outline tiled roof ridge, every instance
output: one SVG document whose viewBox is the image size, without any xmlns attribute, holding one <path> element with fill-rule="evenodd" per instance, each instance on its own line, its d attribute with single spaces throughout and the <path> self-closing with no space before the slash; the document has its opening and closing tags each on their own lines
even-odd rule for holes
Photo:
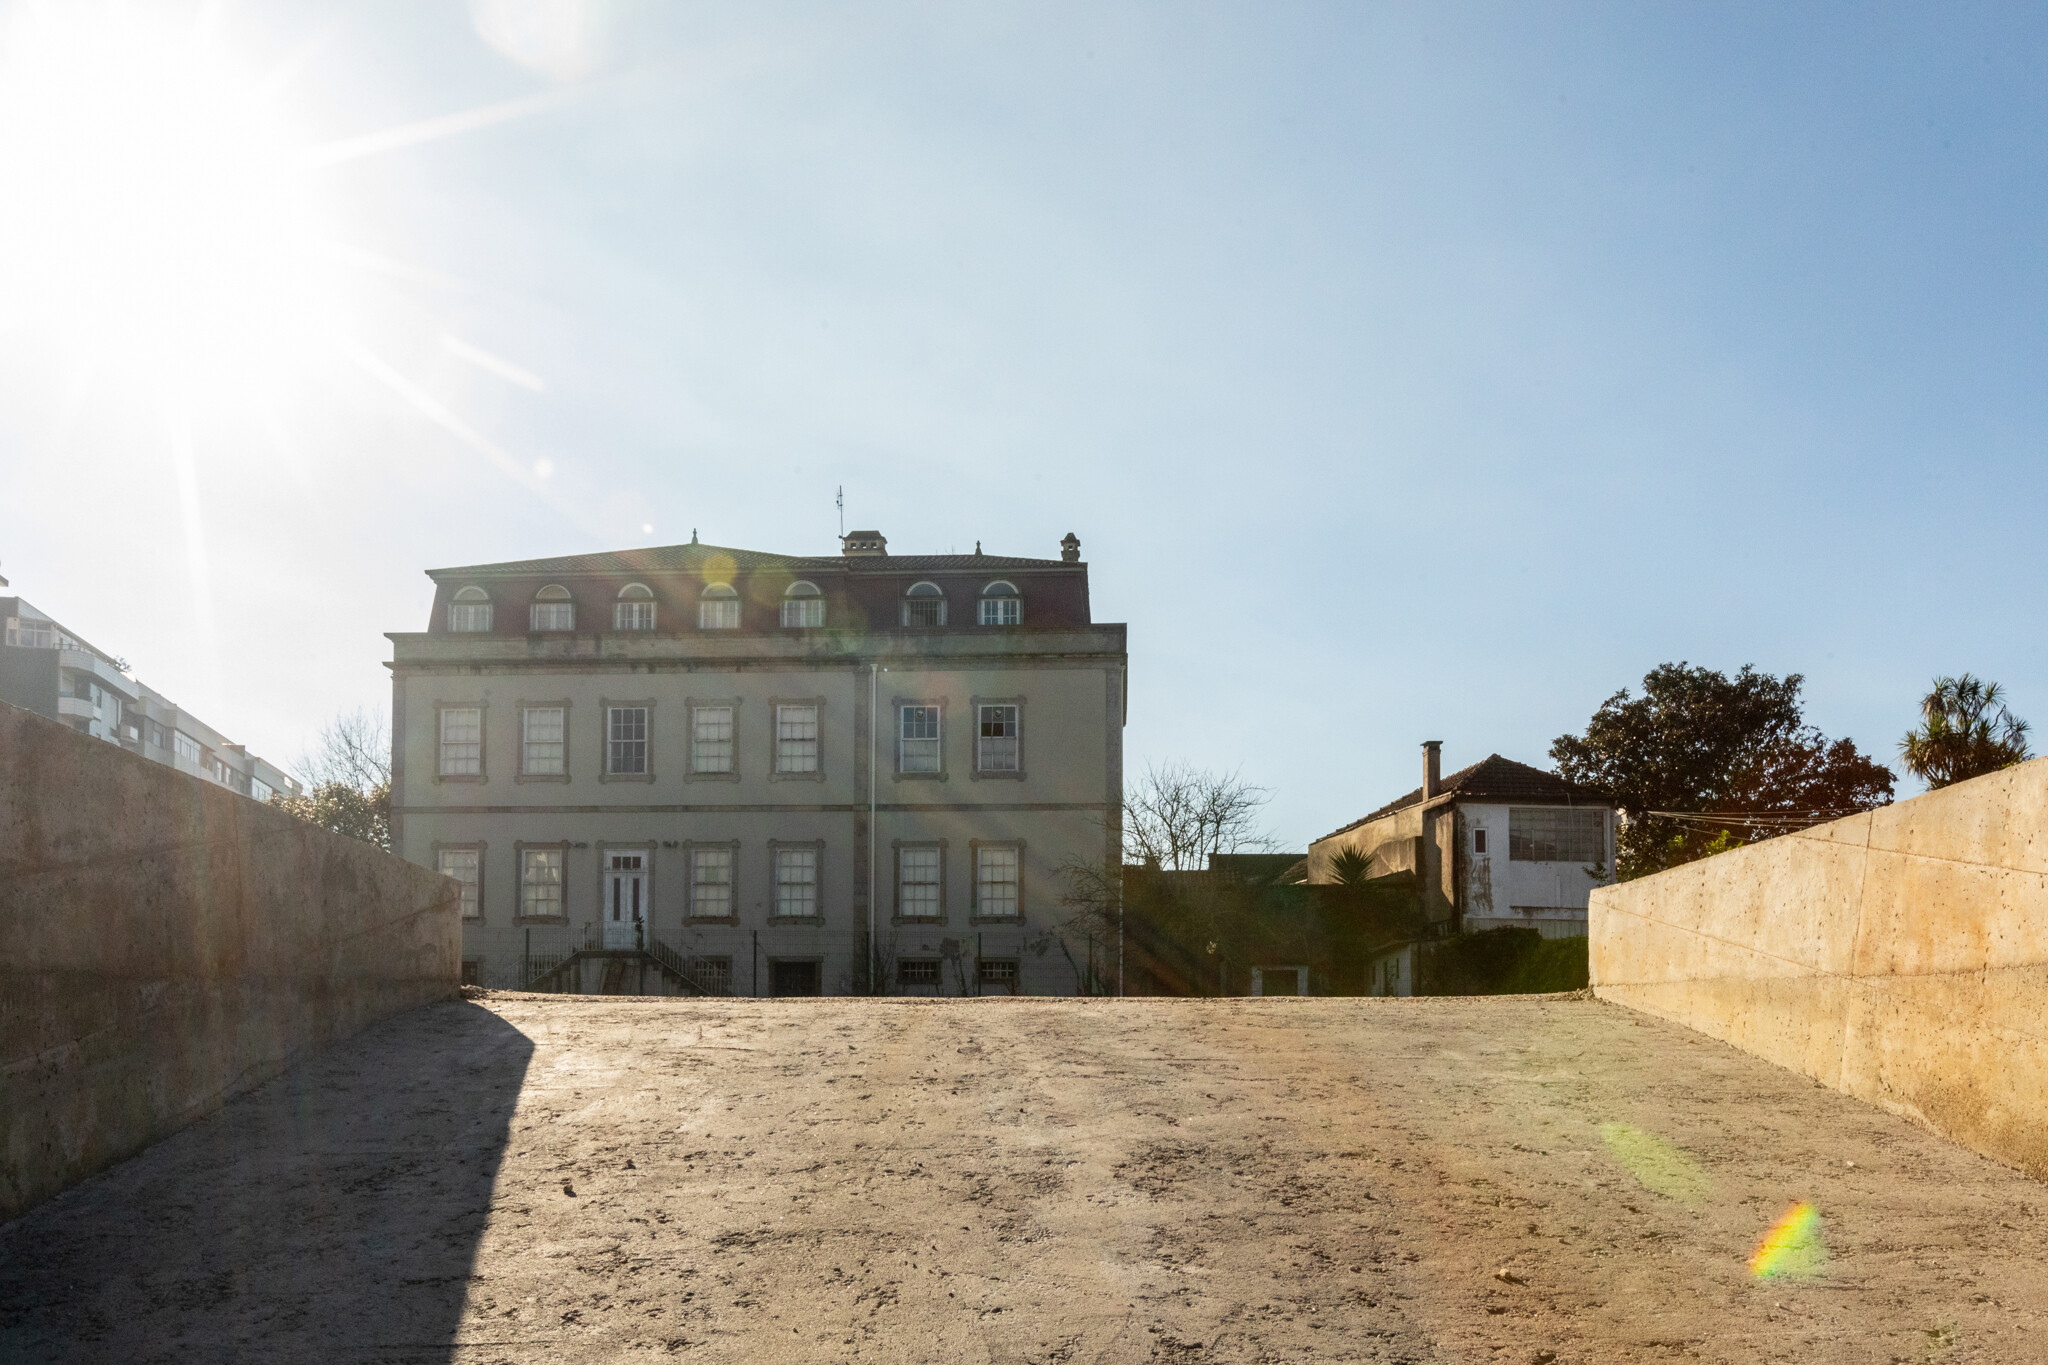
<svg viewBox="0 0 2048 1365">
<path fill-rule="evenodd" d="M 1485 758 L 1441 779 L 1437 796 L 1460 795 L 1479 797 L 1494 795 L 1535 795 L 1529 784 L 1545 790 L 1540 794 L 1569 797 L 1581 794 L 1592 797 L 1594 793 L 1571 782 L 1554 772 L 1538 768 L 1492 753 Z M 1418 787 L 1405 795 L 1323 836 L 1328 839 L 1421 803 L 1423 799 L 1422 787 Z M 1501 790 L 1494 784 L 1506 785 L 1503 781 L 1526 785 L 1520 793 Z"/>
<path fill-rule="evenodd" d="M 810 572 L 849 569 L 860 572 L 916 571 L 973 568 L 1003 569 L 1072 568 L 1062 560 L 967 554 L 852 557 L 838 555 L 794 556 L 693 542 L 681 545 L 637 548 L 548 558 L 453 566 L 427 570 L 430 577 L 469 576 L 506 576 L 548 573 L 693 571 L 715 555 L 728 557 L 735 568 L 782 568 Z"/>
</svg>

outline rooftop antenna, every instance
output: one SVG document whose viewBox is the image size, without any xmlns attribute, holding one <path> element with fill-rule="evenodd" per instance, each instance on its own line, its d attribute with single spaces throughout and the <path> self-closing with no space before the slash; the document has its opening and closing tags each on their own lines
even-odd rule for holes
<svg viewBox="0 0 2048 1365">
<path fill-rule="evenodd" d="M 838 509 L 840 537 L 843 541 L 845 535 L 844 526 L 844 499 L 843 484 L 837 488 L 836 505 Z"/>
</svg>

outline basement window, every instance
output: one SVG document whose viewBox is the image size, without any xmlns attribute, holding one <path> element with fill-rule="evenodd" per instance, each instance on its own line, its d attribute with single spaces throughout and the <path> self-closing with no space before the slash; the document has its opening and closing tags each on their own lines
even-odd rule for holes
<svg viewBox="0 0 2048 1365">
<path fill-rule="evenodd" d="M 940 983 L 940 962 L 936 959 L 913 959 L 898 962 L 898 986 L 909 988 L 936 988 Z"/>
<path fill-rule="evenodd" d="M 982 993 L 1016 994 L 1018 982 L 1018 964 L 1015 960 L 981 959 L 978 963 L 977 978 Z"/>
</svg>

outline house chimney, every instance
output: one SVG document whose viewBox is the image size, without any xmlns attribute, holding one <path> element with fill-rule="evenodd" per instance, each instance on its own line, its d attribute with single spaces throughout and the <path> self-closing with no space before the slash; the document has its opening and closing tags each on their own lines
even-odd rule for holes
<svg viewBox="0 0 2048 1365">
<path fill-rule="evenodd" d="M 1442 740 L 1432 740 L 1423 742 L 1424 760 L 1423 798 L 1426 802 L 1438 795 L 1441 785 L 1441 754 Z"/>
<path fill-rule="evenodd" d="M 1078 562 L 1080 557 L 1080 540 L 1070 531 L 1061 540 L 1062 562 L 1073 563 Z"/>
<path fill-rule="evenodd" d="M 886 539 L 879 531 L 863 530 L 848 533 L 842 537 L 842 550 L 845 557 L 886 557 Z"/>
</svg>

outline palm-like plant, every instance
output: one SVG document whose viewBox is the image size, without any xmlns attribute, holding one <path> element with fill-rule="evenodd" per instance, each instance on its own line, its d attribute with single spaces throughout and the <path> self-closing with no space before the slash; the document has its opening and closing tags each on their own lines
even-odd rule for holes
<svg viewBox="0 0 2048 1365">
<path fill-rule="evenodd" d="M 2012 766 L 2030 757 L 2026 739 L 2028 723 L 2009 712 L 2001 685 L 1966 675 L 1937 678 L 1921 705 L 1923 723 L 1904 737 L 1899 747 L 1904 766 L 1935 789 Z"/>
<path fill-rule="evenodd" d="M 1372 854 L 1361 852 L 1356 846 L 1345 846 L 1331 859 L 1330 870 L 1335 881 L 1342 886 L 1355 887 L 1364 885 L 1371 877 Z"/>
</svg>

